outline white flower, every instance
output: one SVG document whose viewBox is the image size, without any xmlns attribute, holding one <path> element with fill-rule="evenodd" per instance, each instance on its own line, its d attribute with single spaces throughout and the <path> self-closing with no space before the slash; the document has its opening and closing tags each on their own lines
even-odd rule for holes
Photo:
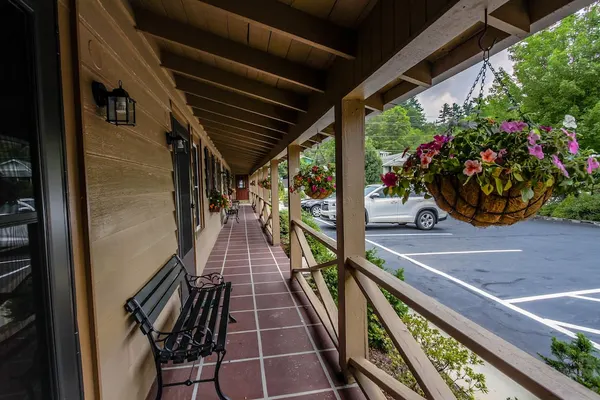
<svg viewBox="0 0 600 400">
<path fill-rule="evenodd" d="M 565 115 L 565 116 L 563 123 L 564 128 L 575 129 L 577 128 L 577 124 L 575 118 L 571 115 Z"/>
</svg>

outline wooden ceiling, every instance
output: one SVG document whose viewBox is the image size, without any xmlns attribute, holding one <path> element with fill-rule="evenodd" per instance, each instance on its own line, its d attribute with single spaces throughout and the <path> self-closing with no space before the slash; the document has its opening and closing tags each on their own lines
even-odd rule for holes
<svg viewBox="0 0 600 400">
<path fill-rule="evenodd" d="M 331 105 L 336 99 L 358 90 L 367 98 L 366 105 L 369 110 L 382 110 L 385 105 L 437 83 L 448 72 L 464 68 L 479 51 L 476 41 L 482 28 L 483 7 L 490 7 L 490 27 L 486 40 L 504 41 L 503 47 L 530 33 L 531 23 L 546 18 L 536 29 L 553 22 L 547 16 L 564 9 L 572 3 L 590 3 L 585 0 L 555 0 L 548 2 L 536 0 L 195 0 L 130 0 L 137 29 L 145 35 L 160 58 L 162 66 L 172 74 L 176 87 L 184 93 L 188 104 L 216 146 L 236 172 L 252 172 L 294 141 L 307 148 L 333 135 Z M 411 56 L 399 59 L 400 52 L 411 49 Z"/>
</svg>

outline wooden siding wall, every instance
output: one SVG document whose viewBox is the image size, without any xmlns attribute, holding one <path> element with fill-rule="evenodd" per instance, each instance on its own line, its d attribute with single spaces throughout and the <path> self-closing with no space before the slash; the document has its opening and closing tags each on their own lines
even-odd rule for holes
<svg viewBox="0 0 600 400">
<path fill-rule="evenodd" d="M 170 114 L 176 106 L 179 118 L 184 125 L 190 124 L 204 146 L 209 142 L 201 127 L 186 106 L 181 94 L 176 91 L 169 75 L 160 68 L 159 61 L 142 35 L 135 31 L 133 19 L 121 0 L 87 0 L 78 2 L 78 29 L 85 177 L 88 202 L 90 259 L 87 281 L 92 304 L 84 310 L 93 319 L 94 331 L 89 333 L 95 344 L 97 369 L 94 373 L 100 399 L 145 399 L 155 375 L 148 342 L 123 309 L 125 301 L 144 285 L 177 249 L 177 240 L 172 157 L 164 135 L 171 129 Z M 122 80 L 123 86 L 137 102 L 137 125 L 133 127 L 117 127 L 105 122 L 103 109 L 96 108 L 90 86 L 93 80 L 103 82 L 110 91 Z M 197 271 L 202 269 L 221 228 L 221 217 L 205 211 L 204 229 L 196 234 Z M 174 298 L 162 317 L 166 325 L 171 323 L 177 307 L 178 299 Z M 219 152 L 209 143 L 211 152 L 220 159 Z"/>
</svg>

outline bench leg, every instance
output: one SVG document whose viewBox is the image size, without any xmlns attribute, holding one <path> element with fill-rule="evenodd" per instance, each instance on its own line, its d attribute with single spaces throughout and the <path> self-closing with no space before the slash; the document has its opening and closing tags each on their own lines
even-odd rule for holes
<svg viewBox="0 0 600 400">
<path fill-rule="evenodd" d="M 221 389 L 219 381 L 219 372 L 221 364 L 225 356 L 226 352 L 224 349 L 222 352 L 219 352 L 215 370 L 214 377 L 215 388 L 219 399 L 224 400 L 231 400 L 226 395 L 225 396 L 221 390 Z"/>
<path fill-rule="evenodd" d="M 237 320 L 230 314 L 228 315 L 229 319 L 229 322 L 233 323 L 237 323 Z"/>
</svg>

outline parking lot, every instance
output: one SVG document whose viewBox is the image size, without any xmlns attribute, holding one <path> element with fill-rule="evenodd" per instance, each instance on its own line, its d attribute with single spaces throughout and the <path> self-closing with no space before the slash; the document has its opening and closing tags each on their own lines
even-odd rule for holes
<svg viewBox="0 0 600 400">
<path fill-rule="evenodd" d="M 369 225 L 366 234 L 367 247 L 378 247 L 378 255 L 386 260 L 386 267 L 395 270 L 403 267 L 406 282 L 534 356 L 537 352 L 548 356 L 552 335 L 567 341 L 578 332 L 584 333 L 600 348 L 600 255 L 600 228 L 587 225 L 538 220 L 525 222 L 509 227 L 478 229 L 450 219 L 440 223 L 432 231 L 419 231 L 414 226 L 380 225 Z M 335 228 L 331 222 L 318 220 L 324 233 L 335 239 Z"/>
</svg>

